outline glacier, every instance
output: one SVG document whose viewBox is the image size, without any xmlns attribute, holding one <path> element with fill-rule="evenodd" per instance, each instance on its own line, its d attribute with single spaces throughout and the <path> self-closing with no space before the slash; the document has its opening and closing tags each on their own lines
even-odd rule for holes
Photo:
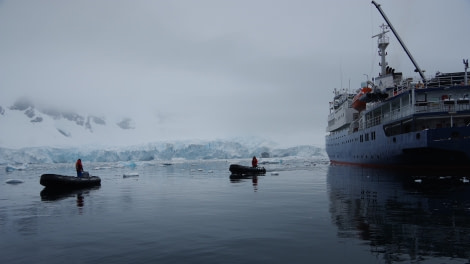
<svg viewBox="0 0 470 264">
<path fill-rule="evenodd" d="M 239 142 L 233 141 L 213 140 L 215 141 L 195 142 L 190 142 L 180 141 L 151 143 L 126 147 L 103 147 L 93 146 L 71 147 L 31 147 L 16 149 L 4 148 L 0 148 L 0 165 L 25 164 L 60 163 L 67 163 L 74 162 L 79 158 L 88 162 L 112 162 L 135 161 L 170 160 L 176 159 L 193 160 L 226 159 L 237 159 L 250 158 L 253 156 L 261 157 L 261 153 L 268 154 L 270 158 L 300 157 L 306 158 L 315 157 L 327 157 L 323 147 L 305 145 L 283 148 L 278 148 L 261 144 L 256 144 L 252 142 Z"/>
</svg>

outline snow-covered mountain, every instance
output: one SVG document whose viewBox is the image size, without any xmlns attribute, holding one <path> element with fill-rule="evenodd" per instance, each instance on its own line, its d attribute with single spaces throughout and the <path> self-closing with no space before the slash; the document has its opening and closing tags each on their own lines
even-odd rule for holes
<svg viewBox="0 0 470 264">
<path fill-rule="evenodd" d="M 119 142 L 119 138 L 134 136 L 135 124 L 133 120 L 128 117 L 124 117 L 113 120 L 98 115 L 77 113 L 72 111 L 65 111 L 47 107 L 36 106 L 32 101 L 26 98 L 20 98 L 10 106 L 0 105 L 0 126 L 1 128 L 0 147 L 13 148 L 49 146 L 71 146 L 83 144 L 109 144 L 113 142 Z"/>
<path fill-rule="evenodd" d="M 49 163 L 73 162 L 78 158 L 91 162 L 139 161 L 185 159 L 189 160 L 200 159 L 219 159 L 248 158 L 255 156 L 267 155 L 274 157 L 301 156 L 299 157 L 324 156 L 324 149 L 320 147 L 308 146 L 298 146 L 287 148 L 281 148 L 275 143 L 266 139 L 258 138 L 246 138 L 207 140 L 170 140 L 155 142 L 155 136 L 146 140 L 139 132 L 139 128 L 132 118 L 126 117 L 111 120 L 106 117 L 90 114 L 83 114 L 70 111 L 61 111 L 56 109 L 38 106 L 26 98 L 21 98 L 8 107 L 0 105 L 0 164 Z M 124 144 L 122 139 L 130 139 L 131 144 Z M 140 139 L 142 143 L 131 139 Z"/>
</svg>

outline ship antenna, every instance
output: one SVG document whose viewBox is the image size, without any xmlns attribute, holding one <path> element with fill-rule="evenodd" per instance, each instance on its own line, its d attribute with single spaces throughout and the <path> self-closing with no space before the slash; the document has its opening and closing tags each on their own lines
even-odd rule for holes
<svg viewBox="0 0 470 264">
<path fill-rule="evenodd" d="M 463 62 L 465 66 L 465 70 L 464 81 L 464 85 L 468 85 L 467 75 L 468 63 L 468 58 L 466 61 L 464 58 Z"/>
<path fill-rule="evenodd" d="M 379 11 L 382 16 L 397 39 L 405 51 L 412 62 L 416 69 L 416 71 L 418 71 L 424 83 L 426 83 L 426 79 L 424 75 L 422 70 L 420 68 L 403 42 L 391 23 L 390 22 L 385 14 L 382 10 L 379 4 L 378 4 L 374 1 L 372 1 L 372 5 L 373 3 Z"/>
</svg>

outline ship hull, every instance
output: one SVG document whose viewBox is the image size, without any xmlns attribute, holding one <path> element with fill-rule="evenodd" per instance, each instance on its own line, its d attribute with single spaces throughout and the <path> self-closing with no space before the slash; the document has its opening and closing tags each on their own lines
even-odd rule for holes
<svg viewBox="0 0 470 264">
<path fill-rule="evenodd" d="M 332 164 L 349 164 L 373 167 L 380 167 L 438 169 L 459 169 L 470 168 L 470 127 L 441 128 L 437 129 L 428 129 L 391 136 L 386 136 L 383 126 L 379 125 L 356 133 L 349 133 L 345 130 L 326 137 L 326 151 Z"/>
</svg>

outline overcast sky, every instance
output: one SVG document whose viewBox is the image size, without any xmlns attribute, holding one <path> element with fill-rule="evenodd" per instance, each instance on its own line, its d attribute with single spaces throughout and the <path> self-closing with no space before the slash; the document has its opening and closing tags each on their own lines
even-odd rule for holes
<svg viewBox="0 0 470 264">
<path fill-rule="evenodd" d="M 12 102 L 22 96 L 28 95 L 34 102 L 96 115 L 133 118 L 145 137 L 156 140 L 179 139 L 218 139 L 253 136 L 271 139 L 282 144 L 323 144 L 328 112 L 328 105 L 334 88 L 359 88 L 360 82 L 379 73 L 376 40 L 370 37 L 380 32 L 379 25 L 385 22 L 369 0 L 316 1 L 312 0 L 171 0 L 166 1 L 112 0 L 49 1 L 35 0 L 0 0 L 0 105 Z M 470 0 L 441 1 L 437 0 L 377 0 L 428 77 L 436 72 L 463 71 L 462 58 L 470 58 Z M 391 43 L 388 50 L 389 65 L 407 76 L 412 76 L 413 65 L 391 34 Z"/>
</svg>

